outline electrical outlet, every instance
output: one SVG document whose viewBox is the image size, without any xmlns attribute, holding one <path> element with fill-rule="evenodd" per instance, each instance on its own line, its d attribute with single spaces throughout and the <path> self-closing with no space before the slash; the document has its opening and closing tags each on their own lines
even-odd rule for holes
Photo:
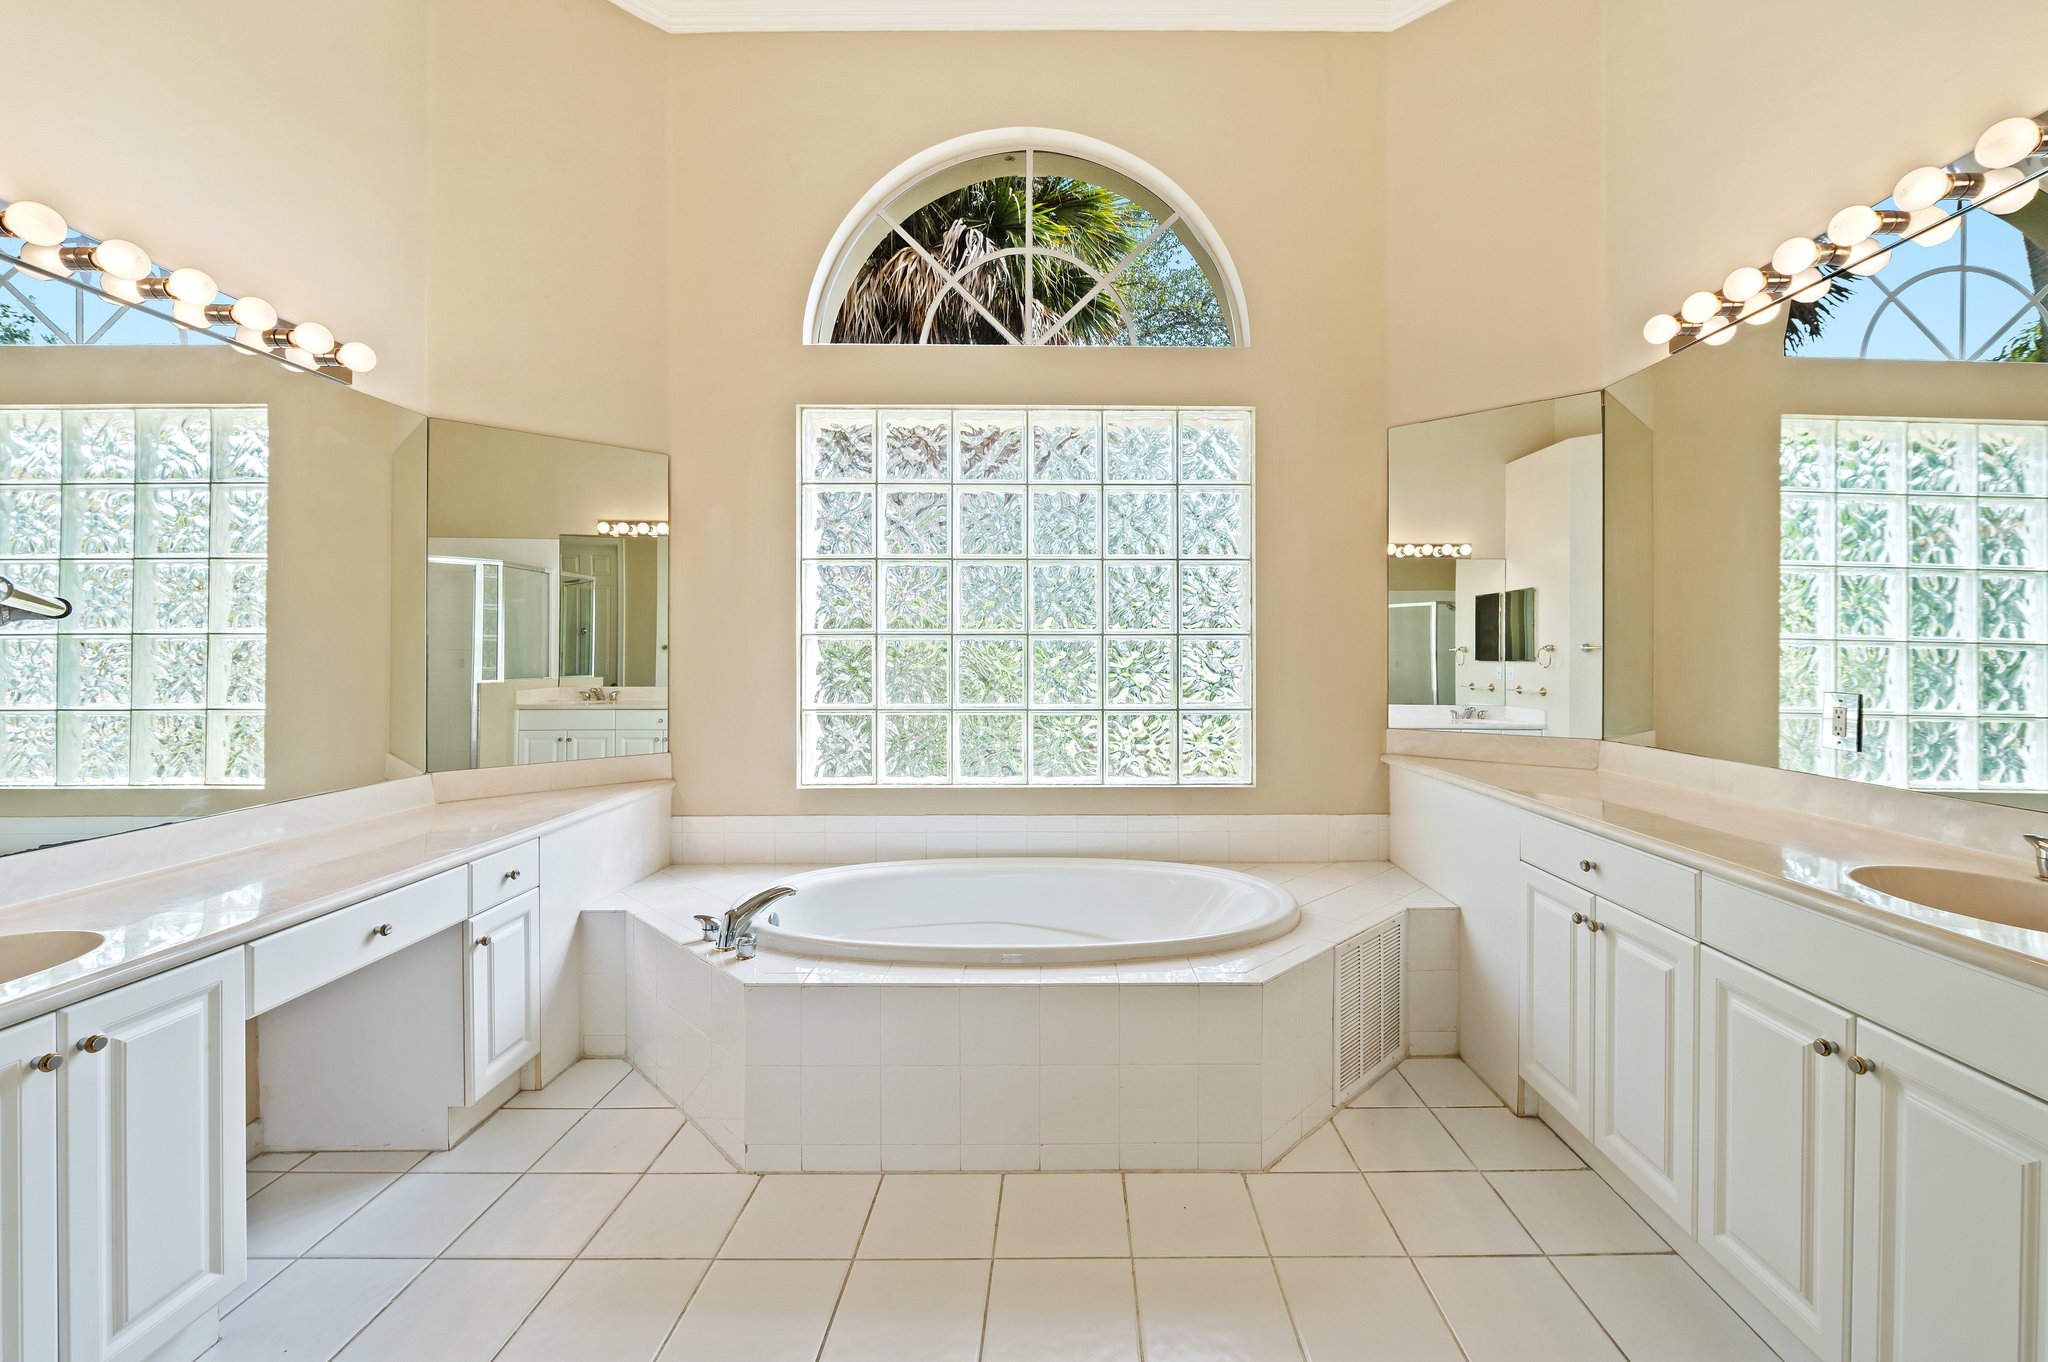
<svg viewBox="0 0 2048 1362">
<path fill-rule="evenodd" d="M 1854 692 L 1830 692 L 1822 694 L 1821 732 L 1820 741 L 1823 748 L 1859 753 L 1863 750 L 1863 696 Z"/>
</svg>

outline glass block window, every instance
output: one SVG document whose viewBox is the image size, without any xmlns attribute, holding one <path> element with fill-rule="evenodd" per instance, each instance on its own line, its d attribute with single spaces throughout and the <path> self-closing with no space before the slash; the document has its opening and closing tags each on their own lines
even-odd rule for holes
<svg viewBox="0 0 2048 1362">
<path fill-rule="evenodd" d="M 1253 414 L 1243 409 L 832 409 L 800 412 L 800 783 L 807 785 L 1245 785 L 1253 776 Z"/>
<path fill-rule="evenodd" d="M 1984 423 L 1789 416 L 1782 421 L 1780 456 L 1780 765 L 1791 769 L 1933 791 L 2048 791 L 2048 672 L 2043 672 L 2048 608 L 2048 423 Z M 1850 754 L 1820 746 L 1821 696 L 1830 691 L 1861 693 L 1865 712 L 1864 751 Z"/>
<path fill-rule="evenodd" d="M 0 575 L 38 594 L 68 598 L 74 611 L 62 621 L 28 620 L 0 626 L 0 786 L 263 786 L 269 442 L 265 407 L 0 407 Z"/>
</svg>

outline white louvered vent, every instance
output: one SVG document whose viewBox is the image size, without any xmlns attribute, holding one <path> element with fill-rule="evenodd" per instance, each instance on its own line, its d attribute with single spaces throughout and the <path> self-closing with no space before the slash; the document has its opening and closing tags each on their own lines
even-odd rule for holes
<svg viewBox="0 0 2048 1362">
<path fill-rule="evenodd" d="M 1343 942 L 1338 948 L 1335 972 L 1335 1023 L 1333 1029 L 1335 1052 L 1335 1105 L 1342 1106 L 1401 1051 L 1403 1033 L 1402 1012 L 1402 917 L 1397 918 Z"/>
</svg>

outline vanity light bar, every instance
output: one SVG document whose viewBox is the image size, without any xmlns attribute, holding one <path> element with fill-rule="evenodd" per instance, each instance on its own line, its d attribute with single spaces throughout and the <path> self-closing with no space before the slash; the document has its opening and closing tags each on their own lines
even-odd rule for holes
<svg viewBox="0 0 2048 1362">
<path fill-rule="evenodd" d="M 605 536 L 636 537 L 667 537 L 671 531 L 667 521 L 601 521 L 597 523 L 598 534 Z"/>
<path fill-rule="evenodd" d="M 1736 322 L 1762 323 L 1786 300 L 1811 301 L 1825 294 L 1832 274 L 1877 275 L 1890 261 L 1894 245 L 1880 245 L 1878 236 L 1905 238 L 1927 248 L 1943 243 L 1958 230 L 1963 206 L 1977 206 L 2003 216 L 2019 211 L 2034 199 L 2041 186 L 2037 176 L 2048 164 L 2048 115 L 2002 119 L 1977 139 L 1971 158 L 1976 170 L 1955 165 L 1918 167 L 1901 178 L 1892 191 L 1892 210 L 1854 204 L 1835 214 L 1819 237 L 1792 237 L 1776 247 L 1767 266 L 1746 266 L 1729 273 L 1719 289 L 1691 293 L 1674 313 L 1655 315 L 1643 326 L 1644 341 L 1676 351 L 1694 342 L 1721 346 L 1734 338 Z"/>
<path fill-rule="evenodd" d="M 75 273 L 98 273 L 97 292 L 124 305 L 138 306 L 147 301 L 169 301 L 173 321 L 199 331 L 222 325 L 234 325 L 236 343 L 277 356 L 288 364 L 325 373 L 346 382 L 374 368 L 378 360 L 373 348 L 359 341 L 340 343 L 330 329 L 315 322 L 283 322 L 274 306 L 254 296 L 225 300 L 213 276 L 190 267 L 161 271 L 142 247 L 122 239 L 97 240 L 73 230 L 59 212 L 39 202 L 15 201 L 0 206 L 0 236 L 23 241 L 17 257 L 24 268 L 57 280 Z"/>
<path fill-rule="evenodd" d="M 1469 558 L 1473 552 L 1473 546 L 1468 543 L 1388 543 L 1387 548 L 1388 558 L 1424 558 L 1447 559 Z"/>
</svg>

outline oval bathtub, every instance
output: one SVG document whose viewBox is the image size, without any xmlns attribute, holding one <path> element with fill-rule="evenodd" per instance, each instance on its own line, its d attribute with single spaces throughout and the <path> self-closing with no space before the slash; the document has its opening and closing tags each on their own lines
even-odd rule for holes
<svg viewBox="0 0 2048 1362">
<path fill-rule="evenodd" d="M 780 926 L 757 922 L 758 940 L 767 948 L 812 956 L 964 964 L 1070 964 L 1210 953 L 1264 942 L 1290 931 L 1301 917 L 1293 896 L 1283 888 L 1238 872 L 1176 863 L 1080 858 L 922 860 L 847 866 L 800 873 L 783 882 L 799 892 L 774 904 Z"/>
</svg>

